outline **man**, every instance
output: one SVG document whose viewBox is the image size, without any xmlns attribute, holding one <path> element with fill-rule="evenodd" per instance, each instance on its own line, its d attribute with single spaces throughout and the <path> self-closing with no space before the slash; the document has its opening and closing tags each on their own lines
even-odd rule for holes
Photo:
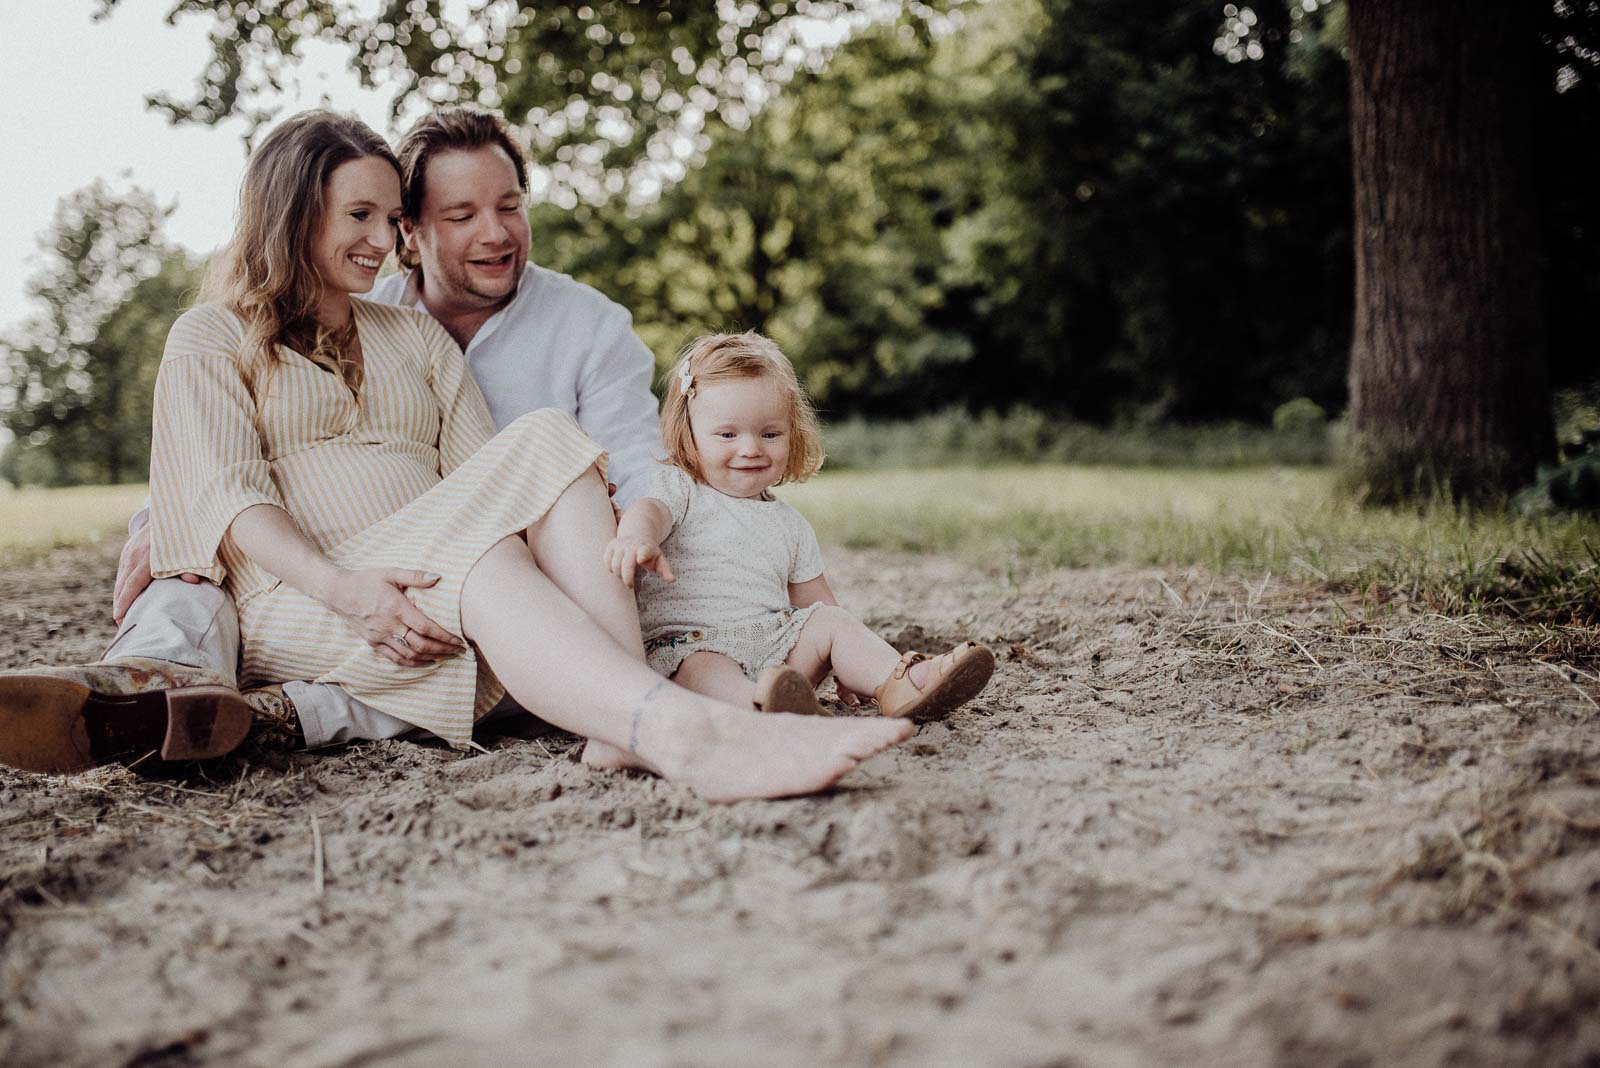
<svg viewBox="0 0 1600 1068">
<path fill-rule="evenodd" d="M 566 409 L 610 454 L 609 473 L 622 506 L 642 494 L 661 451 L 656 403 L 650 392 L 654 358 L 633 331 L 629 312 L 588 286 L 528 262 L 530 233 L 526 212 L 527 174 L 521 151 L 501 120 L 475 108 L 446 108 L 421 119 L 397 146 L 402 172 L 403 217 L 396 251 L 405 272 L 379 281 L 367 300 L 418 307 L 435 317 L 461 346 L 498 429 L 530 410 L 551 407 Z M 169 709 L 178 695 L 203 685 L 220 714 L 208 745 L 162 748 L 163 758 L 178 759 L 220 755 L 243 740 L 238 705 L 215 693 L 218 686 L 234 686 L 239 640 L 235 607 L 222 589 L 191 576 L 150 581 L 148 527 L 141 511 L 119 564 L 113 612 L 122 627 L 102 663 L 25 676 L 26 683 L 0 678 L 0 724 L 20 722 L 46 693 L 56 709 L 49 745 L 60 750 L 62 731 L 98 738 L 132 699 L 142 701 L 143 735 L 95 742 L 73 766 L 43 766 L 38 743 L 8 741 L 9 730 L 0 729 L 0 761 L 37 770 L 74 770 L 126 756 L 148 741 L 164 695 Z M 411 725 L 358 703 L 334 685 L 292 682 L 245 694 L 256 713 L 308 748 L 352 740 L 393 737 L 411 731 Z M 413 637 L 419 661 L 451 653 L 449 645 Z"/>
</svg>

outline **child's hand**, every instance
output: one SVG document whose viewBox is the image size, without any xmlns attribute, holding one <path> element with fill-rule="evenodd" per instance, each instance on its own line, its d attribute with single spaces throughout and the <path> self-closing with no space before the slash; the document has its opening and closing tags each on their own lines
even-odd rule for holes
<svg viewBox="0 0 1600 1068">
<path fill-rule="evenodd" d="M 640 568 L 656 571 L 666 582 L 675 582 L 675 576 L 664 556 L 658 543 L 635 535 L 621 534 L 610 540 L 604 551 L 604 558 L 607 568 L 621 579 L 628 589 L 634 588 L 635 573 Z"/>
<path fill-rule="evenodd" d="M 860 695 L 846 686 L 836 676 L 834 680 L 838 699 L 849 708 L 859 708 L 862 704 L 862 699 Z"/>
</svg>

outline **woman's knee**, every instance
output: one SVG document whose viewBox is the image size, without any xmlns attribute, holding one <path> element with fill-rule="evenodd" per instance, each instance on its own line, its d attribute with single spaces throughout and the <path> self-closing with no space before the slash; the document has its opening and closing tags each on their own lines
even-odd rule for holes
<svg viewBox="0 0 1600 1068">
<path fill-rule="evenodd" d="M 511 534 L 500 539 L 483 552 L 468 570 L 463 583 L 463 595 L 485 583 L 499 582 L 507 571 L 533 566 L 532 556 L 522 534 Z"/>
</svg>

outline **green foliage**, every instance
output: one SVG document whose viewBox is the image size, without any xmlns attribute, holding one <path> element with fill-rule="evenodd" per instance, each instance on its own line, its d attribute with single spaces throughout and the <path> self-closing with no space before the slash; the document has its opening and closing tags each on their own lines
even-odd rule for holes
<svg viewBox="0 0 1600 1068">
<path fill-rule="evenodd" d="M 0 464 L 0 471 L 15 484 L 113 483 L 144 479 L 147 475 L 153 384 L 166 333 L 197 277 L 185 254 L 168 245 L 160 232 L 167 210 L 140 189 L 120 195 L 97 182 L 63 199 L 43 244 L 48 264 L 29 284 L 29 292 L 44 312 L 0 344 L 0 361 L 5 385 L 0 390 L 0 423 L 15 436 Z"/>
<path fill-rule="evenodd" d="M 761 328 L 785 347 L 814 394 L 835 405 L 852 400 L 857 407 L 904 390 L 930 368 L 970 360 L 973 346 L 958 328 L 940 327 L 947 292 L 940 282 L 942 235 L 936 222 L 967 159 L 956 140 L 959 104 L 927 69 L 933 45 L 927 36 L 905 28 L 865 35 L 836 57 L 826 76 L 781 96 L 743 133 L 721 126 L 703 164 L 646 210 L 632 211 L 619 202 L 567 214 L 549 203 L 535 209 L 536 256 L 597 286 L 629 306 L 644 337 L 664 361 L 691 335 L 723 328 Z"/>
<path fill-rule="evenodd" d="M 1516 494 L 1515 503 L 1526 514 L 1537 515 L 1557 511 L 1579 511 L 1600 512 L 1600 385 L 1592 385 L 1586 389 L 1563 391 L 1557 395 L 1556 410 L 1559 451 L 1557 464 L 1541 467 L 1534 484 Z"/>
<path fill-rule="evenodd" d="M 784 345 L 818 402 L 835 413 L 907 416 L 957 405 L 999 411 L 1018 403 L 1091 421 L 1266 419 L 1276 403 L 1301 393 L 1340 404 L 1348 317 L 1348 170 L 1341 60 L 1313 34 L 1286 52 L 1277 75 L 1231 66 L 1212 55 L 1214 13 L 1129 18 L 1105 5 L 998 0 L 966 11 L 962 32 L 938 36 L 913 23 L 862 32 L 832 59 L 825 76 L 793 84 L 743 131 L 713 124 L 702 164 L 646 209 L 616 201 L 566 212 L 548 203 L 535 209 L 536 257 L 595 285 L 632 309 L 645 337 L 663 361 L 694 333 L 728 327 L 759 327 Z"/>
<path fill-rule="evenodd" d="M 1260 34 L 1282 41 L 1260 61 L 1230 64 L 1214 56 L 1218 8 L 1146 0 L 1040 0 L 1037 28 L 1016 47 L 1020 75 L 1009 95 L 997 95 L 990 112 L 999 150 L 987 153 L 983 221 L 968 228 L 977 248 L 957 253 L 957 261 L 973 264 L 970 285 L 994 305 L 986 318 L 985 359 L 967 388 L 981 395 L 1020 380 L 1042 395 L 1069 398 L 1073 413 L 1092 420 L 1130 413 L 1146 419 L 1265 418 L 1279 401 L 1303 394 L 1332 407 L 1341 404 L 1350 301 L 1348 121 L 1342 57 L 1320 36 L 1316 19 L 1302 19 L 1299 41 L 1288 41 L 1289 4 L 1255 4 Z"/>
<path fill-rule="evenodd" d="M 958 465 L 982 466 L 1029 463 L 1159 467 L 1226 468 L 1275 464 L 1301 466 L 1324 464 L 1331 458 L 1327 423 L 1284 431 L 1238 422 L 1200 425 L 1162 424 L 1123 424 L 1107 428 L 1049 416 L 1032 408 L 1016 407 L 1003 415 L 992 411 L 974 415 L 959 407 L 907 420 L 877 421 L 856 417 L 830 424 L 824 432 L 828 470 L 868 468 L 919 468 Z"/>
<path fill-rule="evenodd" d="M 1274 410 L 1272 418 L 1273 429 L 1278 433 L 1289 436 L 1312 436 L 1326 433 L 1328 421 L 1326 413 L 1322 407 L 1308 398 L 1300 397 L 1284 403 Z"/>
<path fill-rule="evenodd" d="M 543 158 L 559 163 L 569 184 L 646 161 L 673 133 L 696 133 L 703 118 L 716 116 L 741 128 L 769 94 L 795 77 L 821 69 L 832 46 L 802 36 L 800 25 L 862 27 L 885 16 L 879 0 L 747 0 L 715 4 L 702 0 L 589 0 L 512 4 L 494 0 L 386 0 L 381 4 L 353 4 L 329 0 L 172 0 L 167 19 L 197 18 L 208 25 L 211 56 L 203 63 L 192 99 L 150 98 L 175 121 L 214 124 L 238 115 L 256 127 L 274 115 L 262 102 L 298 61 L 304 40 L 344 43 L 362 83 L 400 85 L 396 110 L 415 97 L 434 103 L 472 102 L 501 110 L 529 129 Z M 906 5 L 910 17 L 928 19 L 967 0 L 917 0 Z M 97 18 L 109 17 L 121 0 L 99 0 Z"/>
</svg>

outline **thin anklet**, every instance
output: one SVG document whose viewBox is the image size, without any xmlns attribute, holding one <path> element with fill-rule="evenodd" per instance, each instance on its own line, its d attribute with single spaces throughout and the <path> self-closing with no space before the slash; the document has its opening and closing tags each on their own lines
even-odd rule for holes
<svg viewBox="0 0 1600 1068">
<path fill-rule="evenodd" d="M 642 718 L 648 704 L 661 688 L 667 684 L 668 680 L 663 678 L 658 680 L 656 684 L 639 702 L 632 711 L 628 747 L 629 751 L 638 756 L 639 736 Z"/>
</svg>

